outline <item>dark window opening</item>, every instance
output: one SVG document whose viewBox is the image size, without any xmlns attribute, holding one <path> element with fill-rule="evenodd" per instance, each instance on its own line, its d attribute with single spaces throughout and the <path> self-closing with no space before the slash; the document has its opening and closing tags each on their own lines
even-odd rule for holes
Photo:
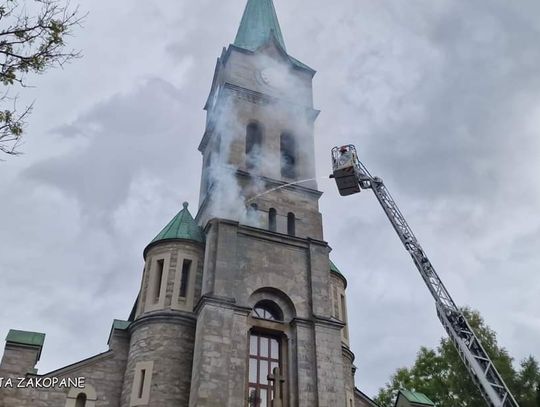
<svg viewBox="0 0 540 407">
<path fill-rule="evenodd" d="M 263 138 L 263 134 L 261 126 L 257 123 L 249 123 L 246 129 L 246 165 L 247 169 L 253 169 L 257 167 L 260 160 L 261 149 Z"/>
<path fill-rule="evenodd" d="M 180 291 L 179 295 L 182 299 L 187 297 L 189 282 L 190 272 L 192 261 L 187 259 L 183 261 L 181 276 L 180 287 Z"/>
<path fill-rule="evenodd" d="M 281 355 L 280 342 L 278 338 L 268 335 L 252 332 L 250 336 L 249 363 L 249 383 L 248 396 L 250 399 L 250 406 L 267 407 L 271 406 L 271 401 L 273 397 L 274 385 L 273 381 L 268 380 L 268 376 L 273 372 L 274 368 L 280 368 L 281 362 Z"/>
<path fill-rule="evenodd" d="M 145 368 L 140 371 L 140 377 L 138 393 L 138 398 L 140 399 L 143 397 L 145 380 L 146 372 Z"/>
<path fill-rule="evenodd" d="M 287 218 L 287 233 L 292 236 L 295 236 L 296 232 L 295 223 L 296 223 L 296 219 L 294 213 L 290 212 L 289 211 Z"/>
<path fill-rule="evenodd" d="M 85 393 L 81 393 L 77 396 L 76 400 L 75 407 L 85 407 L 86 405 L 87 397 Z"/>
<path fill-rule="evenodd" d="M 273 208 L 272 207 L 269 211 L 269 230 L 275 232 L 277 227 L 277 213 L 275 209 Z"/>
<path fill-rule="evenodd" d="M 209 153 L 206 160 L 206 166 L 204 174 L 204 184 L 205 184 L 204 188 L 207 192 L 211 186 L 212 182 L 212 155 L 213 154 Z"/>
<path fill-rule="evenodd" d="M 161 294 L 161 288 L 163 277 L 164 265 L 164 261 L 165 260 L 161 259 L 157 261 L 156 266 L 155 284 L 154 289 L 154 302 L 158 302 L 159 299 Z"/>
<path fill-rule="evenodd" d="M 296 158 L 297 154 L 296 147 L 296 143 L 292 134 L 287 132 L 281 134 L 280 142 L 281 160 L 281 174 L 283 177 L 294 178 L 296 177 Z"/>
</svg>

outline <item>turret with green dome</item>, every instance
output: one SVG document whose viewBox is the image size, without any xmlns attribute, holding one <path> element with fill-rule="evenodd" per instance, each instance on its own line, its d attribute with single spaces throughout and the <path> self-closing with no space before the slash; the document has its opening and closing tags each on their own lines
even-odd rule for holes
<svg viewBox="0 0 540 407">
<path fill-rule="evenodd" d="M 159 233 L 148 245 L 143 252 L 145 257 L 148 250 L 153 246 L 160 242 L 180 240 L 188 240 L 200 243 L 204 243 L 204 234 L 201 227 L 196 223 L 188 208 L 188 202 L 183 202 L 183 208 Z"/>
</svg>

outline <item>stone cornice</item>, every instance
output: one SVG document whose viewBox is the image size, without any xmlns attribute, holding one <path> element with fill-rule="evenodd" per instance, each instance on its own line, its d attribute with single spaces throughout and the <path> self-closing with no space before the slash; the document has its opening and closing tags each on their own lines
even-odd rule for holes
<svg viewBox="0 0 540 407">
<path fill-rule="evenodd" d="M 260 175 L 255 175 L 243 170 L 237 169 L 236 171 L 236 175 L 247 178 L 253 178 L 258 180 L 263 181 L 270 186 L 275 187 L 283 187 L 283 189 L 287 189 L 295 191 L 302 192 L 313 195 L 319 198 L 323 195 L 323 192 L 297 184 L 291 185 L 287 182 L 280 180 L 275 179 Z"/>
<path fill-rule="evenodd" d="M 301 318 L 297 317 L 292 319 L 291 324 L 292 325 L 307 327 L 313 327 L 314 325 L 314 321 L 309 319 Z"/>
<path fill-rule="evenodd" d="M 348 346 L 342 344 L 342 351 L 343 355 L 349 359 L 351 363 L 353 363 L 355 359 L 355 355 L 350 349 Z"/>
<path fill-rule="evenodd" d="M 218 296 L 211 294 L 204 294 L 200 299 L 195 307 L 194 312 L 195 314 L 199 315 L 203 307 L 207 305 L 212 305 L 234 310 L 235 311 L 243 311 L 248 313 L 252 310 L 249 308 L 243 307 L 236 305 L 236 301 L 234 298 Z"/>
<path fill-rule="evenodd" d="M 155 311 L 143 314 L 143 315 L 131 323 L 129 327 L 129 332 L 131 333 L 138 329 L 139 327 L 150 324 L 159 323 L 178 324 L 192 327 L 196 325 L 196 317 L 191 313 L 180 311 L 165 310 L 163 311 Z"/>
<path fill-rule="evenodd" d="M 288 99 L 283 99 L 246 88 L 238 85 L 227 82 L 223 82 L 222 89 L 230 91 L 243 98 L 243 99 L 255 104 L 264 104 L 262 105 L 279 103 L 291 106 L 299 107 L 305 110 L 307 116 L 314 121 L 320 113 L 320 110 L 312 108 L 314 107 L 302 105 Z"/>
<path fill-rule="evenodd" d="M 341 330 L 346 324 L 334 318 L 330 318 L 314 315 L 314 319 L 315 325 L 323 326 L 339 330 Z"/>
</svg>

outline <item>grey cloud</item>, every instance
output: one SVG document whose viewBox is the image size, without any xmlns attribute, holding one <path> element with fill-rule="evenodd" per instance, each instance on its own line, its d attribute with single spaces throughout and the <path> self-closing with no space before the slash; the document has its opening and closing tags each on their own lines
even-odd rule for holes
<svg viewBox="0 0 540 407">
<path fill-rule="evenodd" d="M 33 165 L 24 172 L 25 176 L 37 182 L 45 182 L 56 186 L 76 197 L 83 208 L 106 213 L 112 212 L 125 198 L 132 180 L 142 172 L 161 173 L 178 171 L 180 162 L 189 163 L 194 152 L 195 138 L 190 136 L 195 133 L 193 123 L 180 115 L 189 98 L 169 83 L 160 79 L 152 79 L 146 81 L 132 93 L 117 95 L 97 105 L 71 124 L 58 129 L 59 134 L 84 137 L 85 143 L 76 151 L 61 157 L 56 157 Z"/>
<path fill-rule="evenodd" d="M 319 133 L 336 135 L 334 143 L 353 141 L 371 170 L 384 178 L 440 273 L 459 303 L 478 308 L 501 336 L 500 340 L 518 360 L 535 348 L 531 334 L 517 335 L 509 309 L 525 314 L 528 326 L 537 326 L 538 303 L 531 292 L 539 289 L 540 281 L 533 271 L 537 269 L 538 225 L 538 125 L 530 125 L 538 111 L 539 77 L 535 68 L 540 62 L 536 41 L 539 24 L 530 20 L 538 6 L 532 3 L 519 4 L 475 2 L 417 3 L 403 11 L 395 1 L 374 5 L 352 17 L 370 26 L 358 29 L 357 34 L 375 28 L 369 35 L 352 40 L 342 49 L 323 52 L 320 58 L 328 60 L 332 72 L 341 72 L 343 77 L 332 78 L 337 85 L 352 84 L 335 91 L 322 84 L 327 99 L 336 103 L 326 107 L 322 98 Z M 334 255 L 346 262 L 342 266 L 350 280 L 358 278 L 369 286 L 357 288 L 364 301 L 350 299 L 357 309 L 368 307 L 369 292 L 377 287 L 369 277 L 375 272 L 383 274 L 380 279 L 390 290 L 395 282 L 399 285 L 405 300 L 407 293 L 427 294 L 425 288 L 414 283 L 416 271 L 399 244 L 391 245 L 395 238 L 383 214 L 363 201 L 375 199 L 366 195 L 347 201 L 333 199 L 331 189 L 323 199 L 326 237 L 334 246 Z M 373 374 L 358 383 L 374 392 L 395 368 L 410 359 L 411 349 L 394 353 L 394 359 L 368 360 Z M 377 308 L 364 318 L 372 321 L 373 336 L 368 342 L 364 333 L 358 340 L 359 348 L 369 355 L 373 340 L 391 335 L 383 327 L 388 318 L 393 318 L 397 308 L 380 313 Z M 404 340 L 418 345 L 430 343 L 426 332 L 404 334 Z M 338 204 L 342 208 L 355 208 L 358 213 L 351 216 L 365 221 L 357 225 L 335 209 Z M 424 296 L 429 311 L 425 316 L 437 325 L 430 297 Z M 404 311 L 410 323 L 422 323 L 417 315 Z M 382 307 L 389 302 L 388 294 L 381 294 L 376 301 Z M 355 244 L 337 245 L 344 235 Z M 406 273 L 409 281 L 394 273 Z M 319 162 L 324 163 L 325 155 L 319 155 Z M 347 67 L 345 71 L 336 68 L 342 64 Z"/>
<path fill-rule="evenodd" d="M 540 78 L 531 67 L 540 64 L 540 53 L 533 40 L 535 28 L 513 24 L 511 5 L 490 7 L 460 7 L 456 5 L 447 10 L 439 20 L 431 21 L 432 25 L 423 31 L 420 42 L 429 41 L 417 64 L 391 67 L 380 86 L 392 88 L 394 94 L 383 106 L 389 120 L 375 126 L 369 140 L 362 144 L 366 155 L 394 173 L 398 184 L 407 186 L 406 192 L 431 198 L 442 191 L 464 195 L 506 192 L 505 184 L 517 176 L 511 161 L 523 160 L 523 155 L 534 153 L 525 146 L 534 144 L 534 134 L 528 134 L 522 125 L 524 114 L 529 114 L 534 105 L 522 102 L 524 95 L 537 95 L 540 88 Z M 395 89 L 393 82 L 404 74 L 409 78 L 419 77 L 412 86 Z M 356 95 L 363 97 L 361 92 L 364 79 L 360 76 L 358 85 L 353 85 L 353 107 L 361 111 L 363 106 L 355 104 Z M 422 113 L 416 121 L 411 121 L 409 111 L 411 105 Z M 512 142 L 517 142 L 529 152 L 520 150 L 520 156 L 516 156 L 512 150 Z M 378 66 L 372 63 L 371 68 L 377 76 Z M 409 44 L 403 44 L 403 54 L 407 54 Z M 521 62 L 526 54 L 526 63 Z"/>
<path fill-rule="evenodd" d="M 329 173 L 329 149 L 337 144 L 355 142 L 372 172 L 383 177 L 458 303 L 478 308 L 500 336 L 500 341 L 518 359 L 537 350 L 540 226 L 538 217 L 539 129 L 540 52 L 537 45 L 540 5 L 535 1 L 399 1 L 275 1 L 289 53 L 318 70 L 314 91 L 316 107 L 322 110 L 316 130 L 316 165 L 320 177 Z M 103 350 L 112 318 L 128 315 L 140 281 L 141 250 L 188 198 L 195 212 L 201 162 L 197 148 L 205 123 L 202 107 L 209 91 L 216 57 L 233 38 L 245 3 L 204 0 L 199 2 L 158 2 L 135 5 L 127 1 L 93 1 L 87 27 L 78 34 L 86 58 L 63 71 L 39 78 L 40 98 L 29 131 L 27 154 L 5 170 L 6 180 L 0 193 L 2 210 L 10 214 L 0 229 L 0 269 L 4 283 L 0 288 L 0 332 L 13 328 L 47 331 L 48 337 L 40 366 L 43 372 Z M 349 303 L 352 345 L 358 366 L 357 385 L 373 395 L 397 367 L 411 363 L 420 345 L 435 346 L 442 334 L 427 290 L 370 192 L 341 199 L 330 181 L 320 180 L 325 236 L 333 248 L 332 257 L 349 279 Z M 54 128 L 51 138 L 31 137 Z M 20 298 L 33 298 L 23 305 Z"/>
</svg>

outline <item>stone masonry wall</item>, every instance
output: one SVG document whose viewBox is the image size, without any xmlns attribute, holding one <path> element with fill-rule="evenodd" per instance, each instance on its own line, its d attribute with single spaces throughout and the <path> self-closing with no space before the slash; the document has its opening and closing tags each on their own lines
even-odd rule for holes
<svg viewBox="0 0 540 407">
<path fill-rule="evenodd" d="M 130 407 L 136 363 L 141 362 L 153 362 L 153 371 L 151 377 L 146 377 L 150 382 L 149 407 L 184 407 L 188 405 L 194 341 L 195 327 L 194 319 L 186 313 L 169 311 L 152 313 L 135 321 L 130 328 L 131 332 L 131 337 L 128 361 L 123 387 L 121 407 Z"/>
<path fill-rule="evenodd" d="M 85 383 L 91 385 L 97 392 L 96 407 L 119 407 L 128 347 L 128 339 L 117 339 L 113 350 L 101 354 L 42 376 L 34 375 L 25 375 L 29 379 L 34 380 L 39 377 L 75 378 L 84 377 Z M 63 388 L 40 389 L 32 388 L 4 388 L 0 388 L 0 406 L 5 407 L 62 407 L 66 405 L 66 399 L 69 389 Z M 12 363 L 17 363 L 18 355 L 11 350 L 8 355 L 11 360 L 9 371 L 0 370 L 0 376 L 7 377 L 14 375 L 18 377 L 23 376 L 21 371 L 14 370 Z M 27 354 L 20 352 L 20 366 L 26 365 Z"/>
<path fill-rule="evenodd" d="M 228 306 L 212 303 L 206 303 L 200 311 L 198 319 L 191 388 L 190 407 L 230 407 L 243 406 L 247 395 L 246 384 L 247 336 L 247 326 L 241 321 L 246 319 L 246 315 L 237 317 L 233 308 Z"/>
<path fill-rule="evenodd" d="M 345 347 L 342 347 L 343 373 L 346 394 L 348 399 L 347 402 L 347 406 L 351 407 L 349 398 L 352 398 L 354 403 L 354 390 L 355 386 L 354 379 L 353 366 L 354 356 L 352 352 Z"/>
<path fill-rule="evenodd" d="M 317 372 L 318 382 L 317 386 L 319 406 L 344 406 L 346 393 L 345 390 L 345 379 L 343 375 L 343 366 L 340 329 L 325 323 L 318 323 L 315 328 L 315 335 Z"/>
</svg>

